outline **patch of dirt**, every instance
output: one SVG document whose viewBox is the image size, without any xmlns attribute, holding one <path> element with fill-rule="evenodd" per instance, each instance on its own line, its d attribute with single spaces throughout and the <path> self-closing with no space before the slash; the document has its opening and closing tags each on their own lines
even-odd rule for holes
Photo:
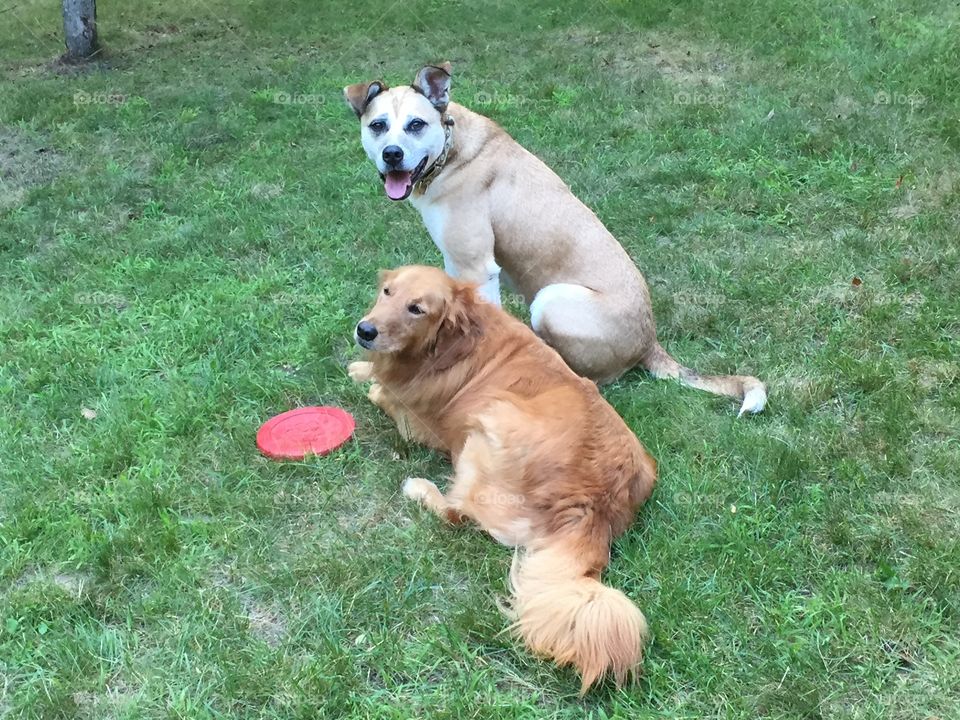
<svg viewBox="0 0 960 720">
<path fill-rule="evenodd" d="M 956 383 L 960 378 L 960 364 L 948 361 L 929 358 L 915 358 L 909 360 L 907 364 L 911 371 L 917 377 L 919 386 L 927 391 Z"/>
<path fill-rule="evenodd" d="M 243 613 L 247 619 L 250 631 L 254 636 L 264 641 L 271 647 L 276 647 L 286 634 L 287 630 L 286 622 L 279 612 L 254 600 L 242 587 L 246 582 L 246 578 L 238 575 L 227 566 L 213 571 L 208 578 L 214 587 L 233 593 L 239 601 Z"/>
<path fill-rule="evenodd" d="M 257 200 L 271 200 L 276 198 L 283 194 L 283 185 L 271 183 L 256 183 L 251 187 L 249 192 L 251 197 Z"/>
<path fill-rule="evenodd" d="M 21 206 L 31 189 L 51 182 L 59 173 L 62 163 L 62 157 L 51 147 L 43 141 L 15 128 L 0 125 L 0 213 Z"/>
<path fill-rule="evenodd" d="M 131 57 L 138 52 L 164 46 L 176 41 L 183 31 L 181 27 L 172 23 L 165 24 L 155 24 L 141 28 L 126 27 L 120 31 L 121 40 L 116 43 L 118 47 L 122 46 L 124 57 Z"/>
<path fill-rule="evenodd" d="M 175 24 L 169 23 L 167 24 L 156 24 L 147 26 L 142 33 L 164 38 L 181 33 L 180 27 Z"/>
<path fill-rule="evenodd" d="M 875 273 L 844 279 L 835 280 L 823 286 L 817 291 L 811 294 L 810 301 L 817 306 L 828 305 L 843 309 L 852 317 L 860 317 L 867 308 L 886 306 L 898 306 L 901 315 L 914 316 L 926 305 L 927 299 L 922 293 L 916 292 L 907 293 L 895 286 L 889 287 L 882 276 Z"/>
<path fill-rule="evenodd" d="M 28 566 L 12 584 L 12 588 L 17 589 L 23 588 L 35 583 L 42 583 L 54 585 L 73 597 L 80 597 L 92 582 L 92 577 L 89 573 L 75 572 L 52 572 L 47 569 Z"/>
<path fill-rule="evenodd" d="M 928 176 L 919 180 L 905 191 L 903 201 L 898 205 L 890 210 L 890 214 L 893 218 L 904 220 L 918 216 L 925 210 L 936 210 L 944 206 L 950 198 L 960 191 L 960 171 L 950 170 L 945 170 L 936 175 Z"/>
<path fill-rule="evenodd" d="M 838 95 L 833 101 L 830 106 L 829 117 L 833 119 L 845 120 L 863 110 L 863 105 L 851 97 L 843 95 Z"/>
<path fill-rule="evenodd" d="M 124 681 L 119 679 L 109 680 L 101 692 L 80 691 L 73 693 L 72 698 L 78 708 L 89 713 L 91 717 L 100 717 L 111 716 L 118 710 L 128 707 L 140 697 L 141 691 L 133 688 Z"/>
<path fill-rule="evenodd" d="M 668 81 L 689 88 L 718 88 L 723 86 L 727 79 L 740 72 L 746 60 L 735 56 L 733 52 L 694 39 L 660 31 L 653 31 L 641 33 L 601 33 L 585 29 L 574 29 L 566 32 L 566 41 L 581 46 L 598 46 L 602 66 L 619 75 L 633 79 L 646 76 L 657 75 Z"/>
<path fill-rule="evenodd" d="M 286 623 L 280 614 L 274 610 L 261 605 L 248 598 L 244 598 L 242 602 L 248 620 L 251 633 L 256 637 L 264 641 L 272 648 L 277 646 L 287 632 Z"/>
</svg>

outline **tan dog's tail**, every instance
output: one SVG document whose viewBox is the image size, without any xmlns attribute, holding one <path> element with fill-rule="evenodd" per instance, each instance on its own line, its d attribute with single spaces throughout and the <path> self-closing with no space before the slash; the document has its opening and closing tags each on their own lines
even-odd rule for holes
<svg viewBox="0 0 960 720">
<path fill-rule="evenodd" d="M 734 398 L 742 402 L 738 417 L 746 413 L 758 413 L 764 409 L 767 398 L 765 386 L 759 379 L 751 376 L 725 375 L 702 375 L 693 370 L 682 366 L 663 349 L 657 341 L 641 364 L 655 377 L 679 379 L 682 384 L 698 389 Z"/>
<path fill-rule="evenodd" d="M 589 547 L 564 539 L 551 538 L 515 556 L 510 575 L 510 583 L 513 596 L 512 607 L 506 611 L 514 621 L 513 627 L 534 654 L 552 659 L 560 666 L 573 665 L 582 677 L 581 696 L 594 683 L 610 673 L 619 686 L 636 673 L 641 662 L 648 630 L 644 615 L 620 590 L 600 584 L 597 566 L 606 564 L 609 545 Z M 599 563 L 595 560 L 600 553 L 602 557 Z"/>
</svg>

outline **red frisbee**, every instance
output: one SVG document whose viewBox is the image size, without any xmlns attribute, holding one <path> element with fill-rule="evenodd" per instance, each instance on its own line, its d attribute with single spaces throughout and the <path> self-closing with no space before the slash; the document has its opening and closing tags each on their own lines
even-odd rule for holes
<svg viewBox="0 0 960 720">
<path fill-rule="evenodd" d="M 305 407 L 282 413 L 272 418 L 262 425 L 257 434 L 256 440 L 259 450 L 265 455 L 274 459 L 300 460 L 309 454 L 324 455 L 343 444 L 351 435 L 355 427 L 354 419 L 349 413 L 337 407 Z"/>
</svg>

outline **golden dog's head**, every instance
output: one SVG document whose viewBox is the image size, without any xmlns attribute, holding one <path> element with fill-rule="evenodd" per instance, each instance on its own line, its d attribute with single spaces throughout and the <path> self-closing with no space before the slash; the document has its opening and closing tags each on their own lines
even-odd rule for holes
<svg viewBox="0 0 960 720">
<path fill-rule="evenodd" d="M 473 315 L 476 301 L 474 285 L 456 282 L 440 269 L 423 266 L 405 266 L 393 270 L 381 271 L 377 297 L 373 306 L 357 325 L 354 334 L 357 344 L 374 353 L 387 354 L 434 361 L 436 369 L 445 369 L 471 351 L 479 334 L 479 328 Z"/>
</svg>

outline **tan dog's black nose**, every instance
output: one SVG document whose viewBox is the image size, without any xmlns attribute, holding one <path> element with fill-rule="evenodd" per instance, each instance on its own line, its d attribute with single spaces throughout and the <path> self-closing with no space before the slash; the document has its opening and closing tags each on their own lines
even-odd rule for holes
<svg viewBox="0 0 960 720">
<path fill-rule="evenodd" d="M 378 330 L 373 324 L 367 321 L 362 321 L 357 325 L 356 332 L 358 338 L 367 342 L 373 341 L 378 336 Z"/>
<path fill-rule="evenodd" d="M 402 148 L 396 145 L 391 145 L 384 148 L 382 152 L 382 156 L 385 163 L 392 166 L 396 166 L 402 162 L 404 155 Z"/>
</svg>

